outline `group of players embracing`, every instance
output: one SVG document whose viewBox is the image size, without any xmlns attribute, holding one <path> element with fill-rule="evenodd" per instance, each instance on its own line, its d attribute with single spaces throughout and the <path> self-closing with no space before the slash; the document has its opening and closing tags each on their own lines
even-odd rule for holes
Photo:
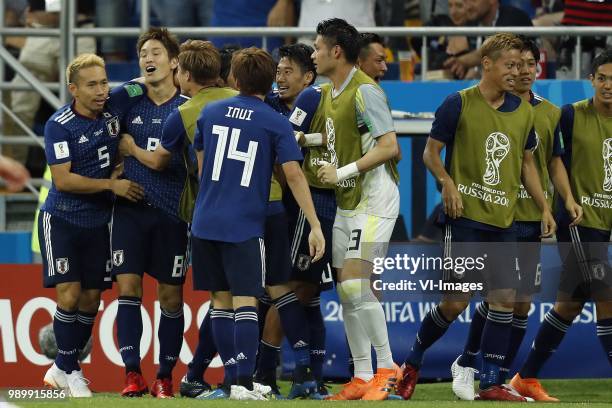
<svg viewBox="0 0 612 408">
<path fill-rule="evenodd" d="M 72 397 L 92 396 L 78 362 L 79 352 L 90 338 L 102 290 L 118 285 L 117 339 L 127 375 L 123 396 L 141 396 L 149 391 L 140 369 L 142 276 L 145 272 L 156 279 L 160 309 L 158 373 L 150 391 L 157 398 L 173 397 L 172 373 L 183 343 L 183 285 L 188 266 L 192 264 L 194 289 L 211 292 L 211 306 L 200 326 L 198 345 L 180 386 L 181 396 L 202 399 L 264 400 L 282 398 L 275 380 L 282 337 L 287 337 L 296 362 L 289 398 L 380 400 L 411 397 L 425 350 L 439 338 L 470 301 L 450 293 L 424 320 L 410 354 L 401 368 L 394 363 L 383 308 L 369 285 L 373 259 L 385 255 L 399 210 L 397 162 L 401 157 L 386 96 L 377 83 L 386 72 L 384 47 L 376 34 L 360 33 L 342 19 L 329 19 L 319 23 L 314 48 L 302 43 L 280 47 L 278 64 L 264 49 L 217 49 L 208 41 L 188 40 L 181 45 L 166 29 L 152 28 L 138 38 L 137 49 L 142 77 L 110 90 L 102 58 L 91 54 L 78 55 L 65 70 L 73 101 L 56 112 L 45 125 L 45 151 L 54 181 L 39 218 L 44 287 L 56 287 L 57 308 L 53 323 L 59 354 L 43 379 L 47 386 L 66 389 Z M 557 203 L 567 214 L 566 236 L 557 231 L 558 240 L 608 241 L 611 222 L 610 210 L 577 206 L 574 196 L 606 194 L 611 175 L 598 170 L 611 121 L 612 52 L 594 60 L 595 98 L 560 110 L 531 92 L 538 55 L 531 41 L 502 33 L 486 40 L 482 48 L 483 79 L 478 85 L 450 96 L 439 108 L 424 155 L 425 163 L 442 185 L 448 250 L 453 242 L 537 241 L 556 232 L 547 185 L 550 177 L 561 199 Z M 497 279 L 488 279 L 487 301 L 478 305 L 464 354 L 453 364 L 454 388 L 465 399 L 474 399 L 474 357 L 482 348 L 483 360 L 479 398 L 501 400 L 526 400 L 516 390 L 503 385 L 509 363 L 523 336 L 532 288 L 521 288 L 532 277 L 519 276 L 513 251 L 507 251 L 495 262 Z M 320 293 L 336 285 L 354 368 L 353 378 L 332 396 L 321 378 L 325 356 L 325 327 L 320 308 Z M 541 329 L 525 369 L 512 385 L 544 392 L 533 377 L 563 337 L 552 330 L 566 328 L 590 295 L 581 281 L 579 294 L 560 289 L 560 298 Z M 609 353 L 612 340 L 612 308 L 598 305 L 598 332 Z M 486 183 L 508 201 L 502 207 L 464 192 L 475 183 Z M 224 366 L 224 382 L 213 390 L 202 377 L 217 352 Z M 588 251 L 582 250 L 578 261 L 569 254 L 567 264 L 593 265 Z M 579 171 L 565 172 L 574 151 L 581 155 Z M 329 83 L 314 85 L 317 74 L 329 77 Z M 445 167 L 439 156 L 444 145 L 447 149 Z M 376 371 L 372 363 L 372 346 L 376 356 Z M 587 128 L 590 143 L 583 147 Z M 520 195 L 521 180 L 527 193 Z"/>
</svg>

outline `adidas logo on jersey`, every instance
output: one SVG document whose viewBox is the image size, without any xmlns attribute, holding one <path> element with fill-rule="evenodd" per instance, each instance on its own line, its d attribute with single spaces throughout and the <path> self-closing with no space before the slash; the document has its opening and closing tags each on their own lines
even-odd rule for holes
<svg viewBox="0 0 612 408">
<path fill-rule="evenodd" d="M 236 361 L 234 358 L 231 358 L 225 362 L 224 365 L 225 366 L 230 366 L 238 363 Z"/>
<path fill-rule="evenodd" d="M 239 353 L 236 358 L 238 360 L 246 360 L 247 358 L 243 353 Z"/>
<path fill-rule="evenodd" d="M 87 137 L 85 135 L 81 135 L 81 136 L 78 141 L 79 144 L 85 143 L 89 141 Z"/>
<path fill-rule="evenodd" d="M 302 348 L 308 346 L 308 343 L 307 343 L 302 340 L 300 340 L 294 344 L 293 346 L 294 350 L 296 348 Z"/>
<path fill-rule="evenodd" d="M 143 123 L 143 122 L 140 116 L 137 116 L 137 117 L 133 119 L 131 123 L 133 124 L 137 124 L 142 125 Z"/>
</svg>

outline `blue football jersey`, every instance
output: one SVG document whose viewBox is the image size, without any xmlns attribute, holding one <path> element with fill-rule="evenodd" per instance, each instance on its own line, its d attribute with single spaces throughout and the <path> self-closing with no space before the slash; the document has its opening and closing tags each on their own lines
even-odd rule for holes
<svg viewBox="0 0 612 408">
<path fill-rule="evenodd" d="M 197 198 L 192 227 L 192 232 L 197 238 L 228 242 L 241 242 L 256 237 L 263 237 L 266 214 L 273 166 L 275 162 L 282 163 L 302 160 L 302 155 L 294 138 L 292 129 L 287 119 L 256 97 L 240 95 L 232 98 L 212 103 L 205 107 L 198 120 L 194 146 L 197 151 L 204 150 L 204 159 L 199 192 Z"/>
<path fill-rule="evenodd" d="M 291 112 L 289 108 L 280 98 L 278 90 L 273 90 L 267 94 L 264 100 L 264 102 L 270 106 L 276 111 L 280 113 L 284 116 L 288 117 Z"/>
<path fill-rule="evenodd" d="M 293 126 L 294 130 L 309 133 L 311 123 L 314 115 L 319 105 L 321 97 L 321 87 L 313 85 L 304 89 L 297 97 L 292 111 L 289 120 Z"/>
<path fill-rule="evenodd" d="M 142 164 L 135 158 L 130 156 L 124 159 L 124 177 L 141 185 L 145 191 L 144 200 L 153 206 L 162 210 L 173 216 L 178 216 L 178 206 L 187 175 L 185 163 L 181 154 L 172 154 L 168 166 L 162 171 L 153 170 Z M 148 97 L 144 97 L 124 116 L 122 130 L 133 136 L 136 145 L 143 149 L 154 151 L 160 143 L 163 129 L 166 119 L 172 111 L 188 99 L 177 92 L 173 98 L 161 105 L 157 105 Z"/>
<path fill-rule="evenodd" d="M 95 120 L 82 116 L 75 111 L 73 104 L 65 105 L 55 112 L 46 123 L 44 132 L 45 144 L 45 154 L 48 164 L 52 165 L 71 162 L 71 172 L 89 178 L 104 179 L 110 177 L 117 158 L 120 129 L 120 123 L 124 113 L 140 100 L 144 94 L 144 85 L 130 83 L 120 86 L 112 91 L 102 113 Z M 96 227 L 109 222 L 111 213 L 112 192 L 105 192 L 90 194 L 80 194 L 58 191 L 53 182 L 51 188 L 42 209 L 52 215 L 57 216 L 70 223 L 83 227 Z"/>
</svg>

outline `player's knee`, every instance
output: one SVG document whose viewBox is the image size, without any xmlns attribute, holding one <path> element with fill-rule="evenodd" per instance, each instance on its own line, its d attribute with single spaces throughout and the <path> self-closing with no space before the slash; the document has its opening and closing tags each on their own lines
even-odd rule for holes
<svg viewBox="0 0 612 408">
<path fill-rule="evenodd" d="M 299 282 L 299 284 L 292 286 L 295 293 L 298 299 L 303 305 L 307 305 L 311 299 L 317 295 L 318 290 L 318 286 L 316 285 L 305 282 Z"/>
<path fill-rule="evenodd" d="M 79 299 L 78 306 L 78 310 L 88 313 L 97 313 L 100 303 L 100 298 L 101 294 L 99 290 L 85 290 L 81 292 Z"/>
<path fill-rule="evenodd" d="M 126 296 L 142 298 L 142 282 L 141 278 L 137 275 L 131 274 L 126 274 L 117 276 L 117 281 L 119 289 L 119 296 Z"/>
<path fill-rule="evenodd" d="M 160 303 L 160 307 L 165 310 L 169 312 L 176 312 L 181 308 L 183 304 L 182 293 L 175 291 L 168 290 L 166 291 L 160 291 L 158 295 L 158 299 Z"/>
<path fill-rule="evenodd" d="M 467 307 L 470 301 L 442 301 L 439 305 L 440 310 L 444 316 L 448 321 L 454 321 Z"/>
<path fill-rule="evenodd" d="M 288 285 L 275 285 L 273 286 L 266 286 L 266 290 L 270 297 L 274 300 L 279 298 L 290 292 L 291 290 Z"/>
<path fill-rule="evenodd" d="M 527 316 L 529 312 L 531 306 L 531 302 L 516 302 L 514 306 L 514 314 L 520 316 Z"/>
<path fill-rule="evenodd" d="M 70 283 L 64 284 L 57 285 L 56 289 L 57 293 L 57 303 L 58 307 L 64 310 L 69 311 L 74 311 L 78 309 L 81 291 L 80 284 L 75 284 Z"/>
<path fill-rule="evenodd" d="M 576 316 L 580 313 L 583 307 L 584 303 L 582 302 L 571 302 L 556 302 L 554 306 L 555 312 L 562 318 L 567 321 L 573 321 Z"/>
<path fill-rule="evenodd" d="M 596 301 L 597 320 L 599 321 L 601 320 L 608 319 L 612 318 L 612 301 Z"/>
</svg>

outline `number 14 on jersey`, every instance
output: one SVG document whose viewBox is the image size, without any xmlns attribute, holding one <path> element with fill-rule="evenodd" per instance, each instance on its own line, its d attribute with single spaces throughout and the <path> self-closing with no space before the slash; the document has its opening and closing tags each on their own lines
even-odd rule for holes
<svg viewBox="0 0 612 408">
<path fill-rule="evenodd" d="M 249 187 L 257 153 L 258 142 L 254 141 L 250 141 L 246 152 L 237 150 L 241 132 L 241 129 L 234 128 L 232 129 L 226 126 L 213 125 L 212 133 L 218 136 L 217 144 L 215 152 L 212 174 L 212 181 L 219 181 L 224 161 L 226 156 L 225 152 L 229 135 L 229 148 L 227 152 L 227 159 L 242 161 L 244 164 L 240 185 L 244 187 Z"/>
</svg>

